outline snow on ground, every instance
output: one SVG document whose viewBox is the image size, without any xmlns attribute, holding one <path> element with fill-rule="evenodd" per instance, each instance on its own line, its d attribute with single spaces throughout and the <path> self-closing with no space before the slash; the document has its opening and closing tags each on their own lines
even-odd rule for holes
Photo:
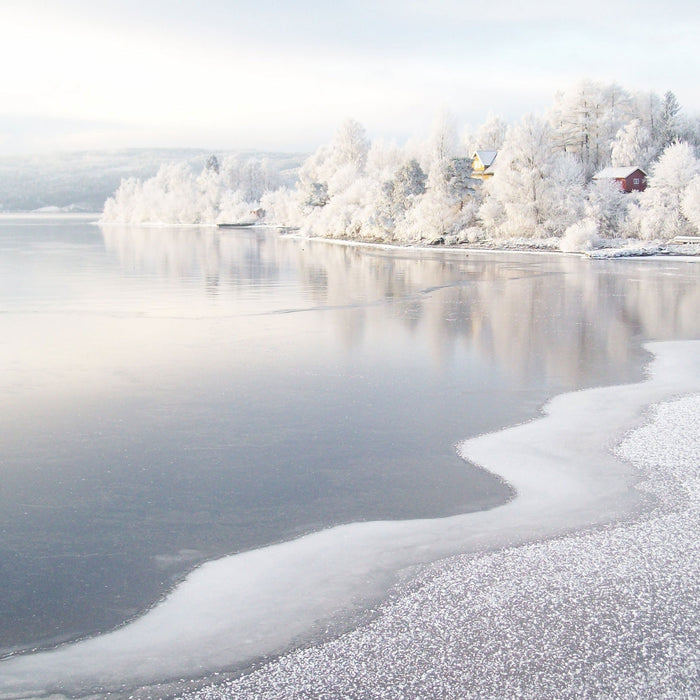
<svg viewBox="0 0 700 700">
<path fill-rule="evenodd" d="M 647 406 L 700 390 L 700 340 L 650 344 L 654 357 L 647 380 L 638 384 L 590 389 L 555 397 L 540 419 L 464 442 L 459 453 L 508 480 L 519 495 L 500 508 L 441 519 L 349 524 L 208 563 L 195 570 L 167 598 L 138 619 L 110 633 L 43 652 L 18 655 L 0 661 L 0 698 L 43 696 L 47 690 L 75 695 L 162 697 L 159 690 L 132 691 L 136 687 L 184 677 L 198 678 L 277 654 L 323 635 L 318 632 L 384 598 L 401 571 L 461 552 L 465 555 L 429 566 L 369 624 L 324 645 L 295 652 L 224 688 L 204 690 L 198 698 L 245 697 L 553 697 L 612 694 L 659 697 L 686 687 L 698 693 L 698 569 L 697 460 L 698 451 L 697 398 L 669 405 L 675 416 L 646 433 L 637 433 L 623 444 L 622 460 L 610 452 L 629 430 L 641 424 Z M 636 473 L 628 459 L 647 470 L 651 490 L 663 501 L 642 520 Z M 671 472 L 660 456 L 647 462 L 645 454 L 667 455 L 670 448 L 678 450 L 669 463 L 681 468 Z M 641 442 L 638 455 L 628 451 Z"/>
<path fill-rule="evenodd" d="M 477 556 L 462 555 L 431 565 L 368 625 L 327 644 L 294 652 L 246 677 L 184 696 L 201 700 L 232 698 L 577 698 L 590 697 L 679 698 L 700 697 L 700 393 L 654 407 L 647 424 L 630 434 L 616 450 L 623 459 L 631 461 L 644 475 L 642 486 L 658 500 L 650 512 L 636 521 Z"/>
</svg>

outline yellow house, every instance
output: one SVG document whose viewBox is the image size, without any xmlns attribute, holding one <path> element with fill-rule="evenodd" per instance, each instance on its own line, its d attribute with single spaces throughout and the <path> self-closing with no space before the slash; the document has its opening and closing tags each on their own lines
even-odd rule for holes
<svg viewBox="0 0 700 700">
<path fill-rule="evenodd" d="M 493 150 L 479 150 L 474 152 L 472 159 L 472 177 L 484 180 L 492 177 L 494 173 L 493 169 L 493 165 L 499 151 Z"/>
</svg>

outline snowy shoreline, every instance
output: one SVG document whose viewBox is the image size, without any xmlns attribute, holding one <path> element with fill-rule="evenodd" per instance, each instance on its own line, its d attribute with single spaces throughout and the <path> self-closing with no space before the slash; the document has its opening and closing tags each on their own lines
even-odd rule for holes
<svg viewBox="0 0 700 700">
<path fill-rule="evenodd" d="M 690 243 L 673 245 L 669 244 L 647 243 L 633 239 L 626 240 L 626 245 L 610 245 L 587 251 L 564 251 L 544 240 L 534 240 L 519 239 L 500 241 L 496 240 L 479 243 L 437 244 L 422 243 L 417 244 L 305 235 L 297 231 L 285 232 L 287 227 L 274 224 L 257 223 L 240 227 L 246 229 L 261 229 L 281 231 L 280 235 L 295 240 L 321 242 L 337 245 L 394 251 L 431 252 L 449 254 L 509 253 L 533 255 L 541 254 L 570 255 L 597 260 L 615 260 L 624 258 L 669 259 L 691 262 L 700 260 L 700 245 Z M 129 227 L 151 229 L 203 229 L 220 233 L 235 232 L 238 227 L 219 229 L 216 223 L 178 224 L 158 222 L 131 224 L 101 220 L 101 212 L 9 212 L 0 212 L 0 220 L 31 219 L 46 221 L 56 218 L 67 219 L 94 219 L 95 226 L 108 228 Z"/>
<path fill-rule="evenodd" d="M 342 246 L 366 248 L 378 250 L 461 254 L 472 254 L 507 253 L 529 255 L 558 255 L 582 257 L 595 260 L 637 259 L 642 258 L 653 260 L 666 259 L 691 262 L 700 260 L 700 246 L 693 244 L 663 246 L 655 244 L 646 246 L 642 242 L 631 240 L 628 246 L 621 247 L 609 246 L 587 251 L 563 251 L 556 247 L 546 245 L 544 241 L 521 241 L 454 244 L 407 244 L 344 238 L 335 238 L 319 236 L 309 236 L 296 232 L 284 233 L 284 237 L 302 241 L 323 242 Z M 281 228 L 274 226 L 261 224 L 259 228 Z"/>
<path fill-rule="evenodd" d="M 477 556 L 462 555 L 428 566 L 396 599 L 383 607 L 375 621 L 325 645 L 294 652 L 245 677 L 180 696 L 189 700 L 222 700 L 235 697 L 275 698 L 334 697 L 408 698 L 433 697 L 461 699 L 494 697 L 561 698 L 600 697 L 668 698 L 695 697 L 700 693 L 700 431 L 700 393 L 658 404 L 649 410 L 645 424 L 631 432 L 615 449 L 620 457 L 633 463 L 644 479 L 638 486 L 656 498 L 653 508 L 634 521 Z"/>
<path fill-rule="evenodd" d="M 19 655 L 0 662 L 0 698 L 22 697 L 49 689 L 71 693 L 100 692 L 153 684 L 168 678 L 199 677 L 287 650 L 299 640 L 318 637 L 318 629 L 341 614 L 347 617 L 386 596 L 400 571 L 462 552 L 473 555 L 519 545 L 546 540 L 589 527 L 625 521 L 642 511 L 640 493 L 632 487 L 639 477 L 631 466 L 609 452 L 629 430 L 639 425 L 648 406 L 676 396 L 700 391 L 700 341 L 680 341 L 649 345 L 654 355 L 649 379 L 639 384 L 592 389 L 559 396 L 548 404 L 541 419 L 469 440 L 460 446 L 461 455 L 495 472 L 515 486 L 519 496 L 505 505 L 491 510 L 437 520 L 359 523 L 328 529 L 293 541 L 214 561 L 197 569 L 161 603 L 139 619 L 113 632 L 41 653 Z"/>
</svg>

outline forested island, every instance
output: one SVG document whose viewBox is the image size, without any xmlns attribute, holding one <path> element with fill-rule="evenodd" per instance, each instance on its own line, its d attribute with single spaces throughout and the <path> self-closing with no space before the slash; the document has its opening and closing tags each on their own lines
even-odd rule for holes
<svg viewBox="0 0 700 700">
<path fill-rule="evenodd" d="M 194 172 L 187 164 L 167 164 L 151 179 L 126 178 L 105 205 L 101 221 L 134 224 L 201 224 L 263 223 L 298 229 L 302 235 L 401 244 L 523 245 L 574 252 L 644 243 L 647 247 L 685 240 L 688 252 L 699 251 L 691 239 L 700 233 L 700 119 L 686 117 L 673 93 L 630 92 L 617 85 L 584 80 L 555 95 L 552 106 L 542 115 L 529 114 L 513 125 L 492 114 L 477 129 L 459 131 L 454 119 L 444 113 L 437 118 L 427 139 L 414 139 L 401 146 L 382 140 L 370 141 L 363 126 L 351 118 L 341 125 L 332 141 L 308 157 L 299 170 L 295 184 L 290 186 L 265 160 L 211 156 L 202 172 Z M 623 185 L 623 178 L 634 173 L 634 186 Z"/>
</svg>

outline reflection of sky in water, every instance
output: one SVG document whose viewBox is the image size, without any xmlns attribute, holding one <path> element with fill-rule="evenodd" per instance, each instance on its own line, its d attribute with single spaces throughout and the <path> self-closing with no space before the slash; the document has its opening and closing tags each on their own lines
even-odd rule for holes
<svg viewBox="0 0 700 700">
<path fill-rule="evenodd" d="M 506 495 L 492 480 L 465 467 L 453 449 L 457 440 L 529 417 L 547 396 L 580 386 L 638 379 L 639 340 L 698 336 L 698 267 L 674 261 L 585 261 L 568 257 L 390 251 L 295 240 L 256 230 L 99 228 L 81 223 L 22 225 L 0 221 L 0 408 L 2 412 L 1 575 L 8 582 L 0 609 L 12 612 L 0 628 L 13 631 L 10 644 L 62 637 L 116 624 L 156 598 L 177 577 L 201 559 L 289 537 L 336 522 L 443 515 L 493 504 Z"/>
</svg>

